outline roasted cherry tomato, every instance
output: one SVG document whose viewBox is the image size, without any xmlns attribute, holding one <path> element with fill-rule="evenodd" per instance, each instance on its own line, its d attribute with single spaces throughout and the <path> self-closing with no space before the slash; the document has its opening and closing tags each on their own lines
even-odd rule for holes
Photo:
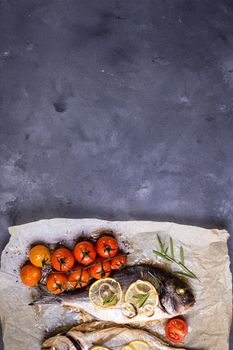
<svg viewBox="0 0 233 350">
<path fill-rule="evenodd" d="M 82 242 L 77 243 L 74 249 L 73 253 L 75 257 L 76 260 L 80 263 L 87 265 L 91 264 L 95 259 L 96 257 L 96 250 L 94 246 L 91 242 L 86 241 L 82 241 Z"/>
<path fill-rule="evenodd" d="M 76 288 L 80 288 L 85 286 L 88 284 L 89 280 L 89 272 L 81 266 L 73 266 L 72 270 L 74 270 L 74 272 L 73 272 L 69 275 L 68 280 L 71 285 Z"/>
<path fill-rule="evenodd" d="M 51 256 L 49 248 L 43 245 L 36 245 L 30 250 L 29 255 L 29 259 L 31 263 L 35 266 L 42 267 L 49 264 L 51 260 Z"/>
<path fill-rule="evenodd" d="M 106 258 L 113 257 L 117 255 L 118 249 L 118 243 L 116 239 L 110 236 L 102 236 L 102 237 L 98 239 L 96 246 L 98 254 L 103 257 Z"/>
<path fill-rule="evenodd" d="M 111 265 L 110 261 L 107 261 L 103 262 L 104 258 L 101 257 L 97 257 L 95 261 L 93 266 L 90 267 L 90 274 L 93 278 L 98 279 L 100 279 L 105 278 L 109 276 L 111 272 Z"/>
<path fill-rule="evenodd" d="M 111 265 L 112 269 L 118 270 L 122 268 L 126 265 L 127 260 L 126 256 L 122 255 L 123 256 L 118 256 L 114 257 L 111 261 Z"/>
<path fill-rule="evenodd" d="M 174 318 L 169 320 L 166 326 L 166 328 L 165 330 L 167 338 L 172 342 L 177 344 L 183 341 L 187 333 L 188 329 L 187 323 L 184 320 L 180 318 Z"/>
<path fill-rule="evenodd" d="M 68 248 L 63 247 L 55 250 L 52 256 L 52 266 L 58 271 L 67 271 L 71 269 L 73 267 L 75 260 L 72 253 L 71 252 Z"/>
<path fill-rule="evenodd" d="M 52 293 L 53 294 L 59 294 L 63 292 L 67 287 L 67 278 L 66 274 L 60 273 L 52 273 L 48 275 L 46 284 L 48 291 Z"/>
<path fill-rule="evenodd" d="M 31 264 L 26 264 L 28 265 L 23 266 L 20 272 L 20 276 L 23 283 L 24 284 L 27 286 L 33 286 L 37 285 L 40 280 L 42 276 L 42 273 L 41 268 L 35 266 Z"/>
</svg>

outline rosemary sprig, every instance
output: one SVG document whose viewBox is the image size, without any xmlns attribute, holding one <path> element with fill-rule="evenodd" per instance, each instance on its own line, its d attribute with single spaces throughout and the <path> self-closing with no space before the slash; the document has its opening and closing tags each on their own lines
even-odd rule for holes
<svg viewBox="0 0 233 350">
<path fill-rule="evenodd" d="M 103 299 L 103 305 L 110 304 L 117 298 L 117 295 L 113 293 L 109 296 L 104 298 Z"/>
<path fill-rule="evenodd" d="M 162 283 L 158 277 L 149 272 L 150 276 L 154 279 L 158 286 L 159 288 L 162 284 Z"/>
<path fill-rule="evenodd" d="M 192 278 L 192 275 L 186 273 L 181 271 L 174 271 L 174 275 L 175 274 L 189 278 L 195 279 L 194 278 L 193 276 Z"/>
<path fill-rule="evenodd" d="M 157 233 L 157 238 L 159 243 L 161 252 L 164 253 L 164 245 L 161 240 L 158 234 Z"/>
<path fill-rule="evenodd" d="M 174 247 L 172 238 L 170 238 L 170 248 L 171 256 L 167 254 L 168 250 L 168 246 L 167 248 L 165 248 L 165 244 L 161 241 L 161 239 L 158 234 L 157 237 L 160 248 L 160 251 L 154 250 L 153 251 L 154 254 L 172 263 L 174 263 L 180 267 L 184 272 L 176 271 L 175 273 L 186 277 L 199 280 L 197 276 L 189 269 L 185 266 L 184 261 L 184 250 L 182 246 L 180 248 L 180 260 L 175 259 L 174 254 Z"/>
<path fill-rule="evenodd" d="M 133 298 L 137 299 L 138 304 L 138 308 L 141 308 L 145 303 L 149 297 L 150 296 L 150 292 L 149 292 L 145 294 L 137 294 L 133 296 Z"/>
<path fill-rule="evenodd" d="M 180 248 L 180 261 L 183 265 L 184 263 L 184 250 L 182 246 Z"/>
<path fill-rule="evenodd" d="M 170 240 L 170 248 L 171 256 L 174 260 L 174 250 L 173 241 L 171 237 Z"/>
</svg>

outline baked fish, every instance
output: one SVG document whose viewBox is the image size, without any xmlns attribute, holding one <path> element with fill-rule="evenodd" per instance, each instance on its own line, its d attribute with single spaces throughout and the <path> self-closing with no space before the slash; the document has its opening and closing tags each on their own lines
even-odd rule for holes
<svg viewBox="0 0 233 350">
<path fill-rule="evenodd" d="M 114 304 L 109 307 L 98 307 L 90 301 L 89 295 L 93 285 L 91 285 L 71 293 L 63 293 L 59 295 L 53 295 L 46 293 L 41 295 L 33 304 L 43 304 L 60 303 L 65 306 L 90 315 L 96 319 L 106 321 L 123 324 L 133 322 L 145 322 L 151 320 L 169 318 L 186 313 L 195 303 L 195 299 L 191 289 L 188 284 L 173 274 L 165 271 L 161 268 L 143 264 L 142 265 L 128 266 L 121 270 L 114 273 L 113 278 L 121 285 L 122 295 L 121 301 L 114 306 Z M 158 301 L 155 308 L 155 301 L 156 295 L 148 291 L 138 290 L 141 284 L 144 288 L 142 281 L 146 281 L 146 284 L 152 288 L 157 294 Z M 129 286 L 134 285 L 136 280 L 140 283 L 135 287 L 137 291 L 136 295 L 131 295 L 128 303 L 125 296 L 129 294 Z M 103 278 L 103 284 L 106 284 Z"/>
<path fill-rule="evenodd" d="M 127 348 L 126 345 L 133 341 L 138 340 L 145 342 L 148 346 L 148 349 L 161 350 L 178 349 L 168 345 L 151 333 L 144 330 L 132 328 L 125 326 L 101 323 L 101 322 L 96 321 L 89 323 L 84 323 L 73 328 L 66 333 L 59 334 L 44 341 L 41 350 L 88 350 L 93 348 L 104 347 L 111 350 L 122 350 L 123 347 Z M 179 348 L 180 350 L 184 350 L 184 348 Z"/>
</svg>

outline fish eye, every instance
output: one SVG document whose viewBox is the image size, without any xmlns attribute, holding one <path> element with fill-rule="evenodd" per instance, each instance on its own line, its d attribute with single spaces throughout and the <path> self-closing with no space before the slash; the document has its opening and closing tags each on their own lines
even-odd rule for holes
<svg viewBox="0 0 233 350">
<path fill-rule="evenodd" d="M 177 287 L 176 289 L 176 293 L 179 295 L 184 295 L 185 293 L 185 289 L 181 287 Z"/>
</svg>

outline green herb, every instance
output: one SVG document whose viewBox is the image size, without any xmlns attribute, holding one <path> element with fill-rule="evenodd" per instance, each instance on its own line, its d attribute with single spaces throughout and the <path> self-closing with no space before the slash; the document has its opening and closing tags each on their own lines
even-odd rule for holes
<svg viewBox="0 0 233 350">
<path fill-rule="evenodd" d="M 165 254 L 155 250 L 153 250 L 153 253 L 158 256 L 166 260 L 171 261 L 171 259 L 166 255 Z"/>
<path fill-rule="evenodd" d="M 110 294 L 112 295 L 105 297 L 107 298 L 103 298 L 103 305 L 110 304 L 114 301 L 116 301 L 114 300 L 118 297 L 117 296 L 116 294 Z"/>
<path fill-rule="evenodd" d="M 183 265 L 184 263 L 184 250 L 182 246 L 180 248 L 180 261 Z"/>
<path fill-rule="evenodd" d="M 160 287 L 162 283 L 158 277 L 149 272 L 149 273 L 151 276 L 155 281 L 158 285 Z"/>
<path fill-rule="evenodd" d="M 161 252 L 164 253 L 164 245 L 161 240 L 158 234 L 157 233 L 157 238 L 159 243 Z"/>
<path fill-rule="evenodd" d="M 170 248 L 171 256 L 174 260 L 174 251 L 173 240 L 174 239 L 170 238 Z"/>
<path fill-rule="evenodd" d="M 180 271 L 174 271 L 174 274 L 180 275 L 185 277 L 194 279 L 197 277 L 194 277 L 191 275 L 187 273 Z"/>
<path fill-rule="evenodd" d="M 150 292 L 149 292 L 145 294 L 137 294 L 133 296 L 133 298 L 137 299 L 138 304 L 138 308 L 141 308 L 145 303 L 149 297 L 150 296 Z"/>
<path fill-rule="evenodd" d="M 166 248 L 165 250 L 165 245 L 161 240 L 161 239 L 158 234 L 157 237 L 160 248 L 160 251 L 154 250 L 153 251 L 154 254 L 172 263 L 174 263 L 180 267 L 184 272 L 181 272 L 177 271 L 174 273 L 190 278 L 199 280 L 197 276 L 189 269 L 185 266 L 184 261 L 184 250 L 182 246 L 180 248 L 180 261 L 176 260 L 174 256 L 174 250 L 173 241 L 171 237 L 170 240 L 170 248 L 171 256 L 167 254 L 168 249 Z"/>
</svg>

